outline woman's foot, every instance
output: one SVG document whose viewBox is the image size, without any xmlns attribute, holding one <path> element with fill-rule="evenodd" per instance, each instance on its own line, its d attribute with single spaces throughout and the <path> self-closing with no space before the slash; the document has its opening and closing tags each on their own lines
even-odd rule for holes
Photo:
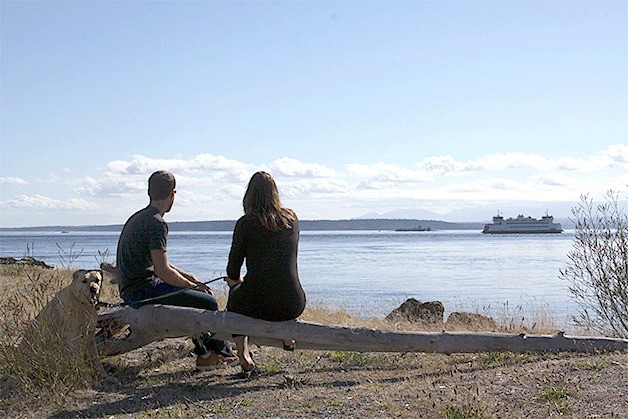
<svg viewBox="0 0 628 419">
<path fill-rule="evenodd" d="M 242 371 L 236 375 L 237 378 L 246 379 L 250 379 L 258 377 L 261 374 L 261 370 L 254 364 L 252 364 L 247 367 L 242 367 Z"/>
<path fill-rule="evenodd" d="M 255 366 L 255 362 L 251 353 L 249 352 L 238 354 L 239 364 L 243 370 L 248 369 L 253 366 L 254 367 Z"/>
</svg>

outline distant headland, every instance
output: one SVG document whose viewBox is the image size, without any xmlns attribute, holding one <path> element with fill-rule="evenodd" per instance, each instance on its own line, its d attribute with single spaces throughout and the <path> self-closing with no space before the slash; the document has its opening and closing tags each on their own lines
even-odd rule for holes
<svg viewBox="0 0 628 419">
<path fill-rule="evenodd" d="M 300 220 L 300 227 L 302 231 L 355 231 L 404 230 L 414 229 L 418 224 L 431 230 L 482 230 L 484 223 L 459 223 L 434 220 L 404 219 L 349 219 L 347 220 Z M 220 220 L 214 221 L 168 222 L 170 231 L 232 231 L 235 225 L 235 220 Z M 115 225 L 57 226 L 23 227 L 0 228 L 0 232 L 5 231 L 48 231 L 61 232 L 86 231 L 119 232 L 123 228 L 121 224 Z"/>
</svg>

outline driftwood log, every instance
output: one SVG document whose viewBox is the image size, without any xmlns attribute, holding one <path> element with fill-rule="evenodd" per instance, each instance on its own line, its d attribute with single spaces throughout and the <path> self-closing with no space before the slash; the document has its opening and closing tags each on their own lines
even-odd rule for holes
<svg viewBox="0 0 628 419">
<path fill-rule="evenodd" d="M 236 313 L 161 305 L 147 305 L 137 309 L 123 307 L 98 315 L 98 322 L 101 329 L 99 336 L 99 350 L 102 357 L 128 352 L 160 339 L 195 336 L 201 331 L 212 331 L 218 339 L 230 340 L 232 334 L 250 335 L 250 342 L 257 345 L 282 347 L 282 339 L 295 339 L 299 349 L 369 352 L 416 352 L 467 353 L 493 351 L 530 352 L 561 352 L 565 351 L 588 352 L 602 352 L 628 350 L 628 339 L 596 337 L 566 336 L 563 332 L 553 335 L 541 335 L 455 332 L 415 332 L 389 331 L 320 324 L 302 321 L 271 322 L 250 318 Z M 113 274 L 117 273 L 112 267 L 103 265 L 103 270 Z M 119 331 L 128 326 L 127 333 L 118 338 Z"/>
<path fill-rule="evenodd" d="M 137 309 L 126 307 L 99 315 L 99 323 L 104 324 L 111 322 L 130 325 L 130 334 L 121 338 L 104 340 L 99 347 L 102 356 L 127 352 L 157 340 L 176 337 L 195 336 L 200 331 L 211 330 L 219 339 L 230 339 L 232 333 L 250 336 L 251 343 L 263 346 L 282 346 L 282 339 L 295 339 L 299 349 L 333 350 L 365 352 L 438 352 L 443 353 L 499 351 L 526 352 L 559 352 L 566 351 L 589 352 L 604 352 L 628 349 L 628 340 L 612 338 L 567 336 L 562 333 L 551 335 L 502 334 L 497 333 L 433 332 L 414 332 L 382 331 L 373 329 L 326 325 L 301 321 L 270 322 L 251 318 L 235 313 L 160 305 L 147 305 Z"/>
</svg>

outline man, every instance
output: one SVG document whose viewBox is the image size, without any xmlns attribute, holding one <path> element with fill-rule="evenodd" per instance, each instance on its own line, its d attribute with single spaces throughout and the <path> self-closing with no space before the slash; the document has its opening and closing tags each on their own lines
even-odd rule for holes
<svg viewBox="0 0 628 419">
<path fill-rule="evenodd" d="M 168 226 L 163 217 L 172 208 L 176 193 L 176 182 L 173 174 L 166 171 L 158 171 L 149 176 L 148 185 L 149 205 L 131 216 L 124 226 L 118 243 L 117 256 L 117 266 L 120 270 L 122 278 L 118 285 L 121 297 L 128 305 L 137 308 L 145 304 L 161 304 L 217 310 L 218 304 L 210 287 L 202 283 L 192 275 L 175 266 L 168 261 L 167 246 Z M 222 367 L 228 364 L 237 364 L 238 359 L 225 342 L 211 339 L 209 333 L 199 333 L 198 338 L 193 338 L 194 351 L 197 356 L 196 364 L 198 369 L 208 369 Z"/>
</svg>

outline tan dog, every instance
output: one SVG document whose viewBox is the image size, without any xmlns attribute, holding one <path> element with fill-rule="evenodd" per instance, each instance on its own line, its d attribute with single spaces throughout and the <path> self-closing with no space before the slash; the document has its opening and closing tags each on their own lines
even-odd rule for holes
<svg viewBox="0 0 628 419">
<path fill-rule="evenodd" d="M 100 380 L 110 380 L 100 361 L 95 338 L 97 305 L 102 283 L 102 271 L 96 270 L 78 270 L 73 273 L 72 283 L 58 291 L 32 322 L 30 329 L 25 336 L 20 347 L 22 350 L 36 352 L 38 348 L 50 348 L 51 342 L 59 343 L 68 356 L 78 356 L 82 354 L 93 367 Z"/>
</svg>

